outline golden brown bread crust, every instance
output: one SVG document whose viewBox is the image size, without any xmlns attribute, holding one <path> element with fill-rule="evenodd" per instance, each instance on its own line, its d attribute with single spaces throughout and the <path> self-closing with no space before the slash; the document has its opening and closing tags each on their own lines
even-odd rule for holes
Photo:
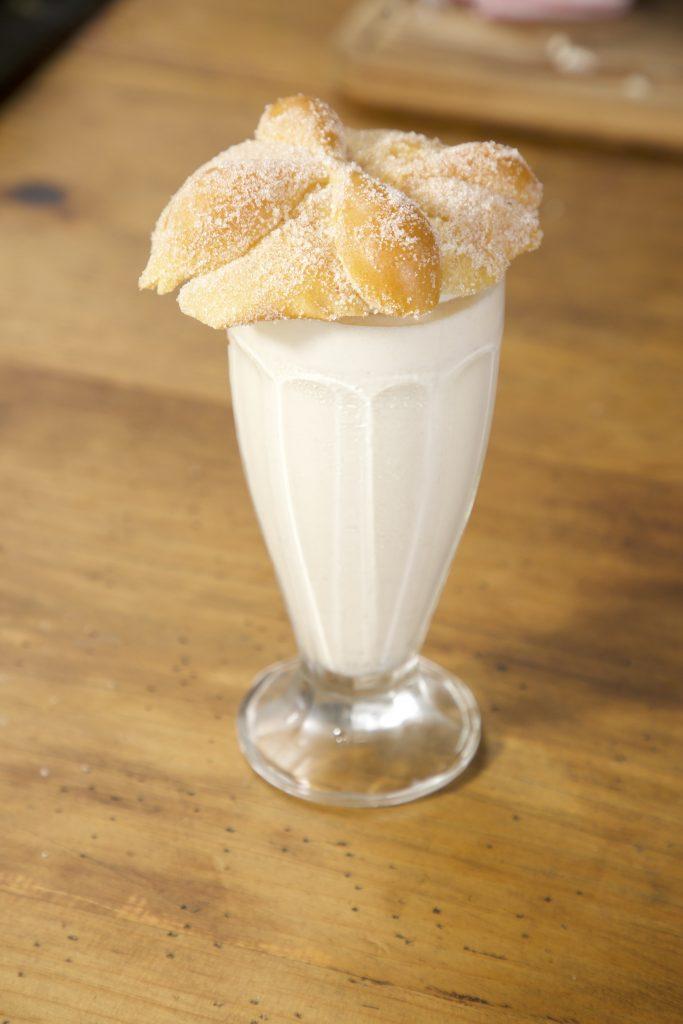
<svg viewBox="0 0 683 1024">
<path fill-rule="evenodd" d="M 334 225 L 336 249 L 351 284 L 365 301 L 369 309 L 396 316 L 426 312 L 438 304 L 441 287 L 441 262 L 431 226 L 419 207 L 399 191 L 355 168 L 342 175 L 338 187 L 339 196 Z"/>
<path fill-rule="evenodd" d="M 276 101 L 265 108 L 255 132 L 256 139 L 265 142 L 274 142 L 301 147 L 314 153 L 345 159 L 347 154 L 345 134 L 345 130 L 340 118 L 324 101 L 299 94 Z"/>
<path fill-rule="evenodd" d="M 334 319 L 342 308 L 346 315 L 365 316 L 369 308 L 349 283 L 335 250 L 332 232 L 332 198 L 329 189 L 320 188 L 305 198 L 295 216 L 287 220 L 242 257 L 227 263 L 210 273 L 194 278 L 181 289 L 178 300 L 182 311 L 213 327 L 221 328 L 233 324 L 285 318 Z"/>
<path fill-rule="evenodd" d="M 172 198 L 160 217 L 153 234 L 150 260 L 140 280 L 141 287 L 156 287 L 159 294 L 170 292 L 187 279 L 217 268 L 242 255 L 292 214 L 310 189 L 322 183 L 326 176 L 324 169 L 306 154 L 294 150 L 272 153 L 272 147 L 249 141 L 228 151 L 197 170 Z"/>
<path fill-rule="evenodd" d="M 378 130 L 348 132 L 349 154 L 372 175 L 381 174 L 382 178 L 413 198 L 428 217 L 440 246 L 443 293 L 450 296 L 474 294 L 500 279 L 513 259 L 523 252 L 537 248 L 542 238 L 537 213 L 543 189 L 517 150 L 491 142 L 446 146 L 438 140 L 412 133 Z"/>
<path fill-rule="evenodd" d="M 153 231 L 150 258 L 139 285 L 165 293 L 182 284 L 178 300 L 183 311 L 216 328 L 263 320 L 302 317 L 327 320 L 380 313 L 395 316 L 418 315 L 432 310 L 442 296 L 471 295 L 500 279 L 514 256 L 539 246 L 541 235 L 537 219 L 542 187 L 517 151 L 494 143 L 470 143 L 451 147 L 412 132 L 345 130 L 338 116 L 321 100 L 299 95 L 276 101 L 264 110 L 254 139 L 230 148 L 197 170 L 170 200 Z"/>
</svg>

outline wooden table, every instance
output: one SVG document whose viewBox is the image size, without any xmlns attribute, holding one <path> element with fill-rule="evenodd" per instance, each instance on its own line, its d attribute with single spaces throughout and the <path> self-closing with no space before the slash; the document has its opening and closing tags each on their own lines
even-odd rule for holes
<svg viewBox="0 0 683 1024">
<path fill-rule="evenodd" d="M 522 146 L 547 185 L 544 252 L 516 264 L 509 283 L 509 318 L 495 426 L 478 505 L 431 629 L 426 652 L 470 681 L 485 713 L 486 745 L 466 782 L 421 803 L 373 813 L 326 810 L 287 798 L 251 774 L 236 748 L 234 721 L 238 702 L 257 669 L 293 650 L 290 630 L 245 489 L 227 402 L 224 337 L 178 314 L 175 303 L 135 292 L 150 224 L 170 192 L 201 160 L 250 133 L 265 101 L 300 88 L 334 98 L 327 42 L 345 3 L 126 0 L 114 5 L 3 109 L 0 124 L 1 481 L 0 588 L 0 1024 L 282 1024 L 462 1024 L 667 1024 L 681 1019 L 675 931 L 680 923 L 680 660 L 675 631 L 680 477 L 675 458 L 680 339 L 680 166 L 662 158 L 525 141 Z M 488 128 L 418 124 L 451 140 L 487 136 Z M 340 103 L 341 114 L 359 125 L 374 117 Z"/>
</svg>

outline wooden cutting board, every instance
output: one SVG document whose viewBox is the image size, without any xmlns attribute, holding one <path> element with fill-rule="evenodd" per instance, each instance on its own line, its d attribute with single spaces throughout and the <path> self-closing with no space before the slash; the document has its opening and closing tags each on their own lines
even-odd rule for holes
<svg viewBox="0 0 683 1024">
<path fill-rule="evenodd" d="M 337 37 L 341 88 L 353 99 L 369 104 L 491 122 L 547 132 L 683 151 L 683 5 L 676 1 L 646 4 L 623 19 L 567 25 L 494 23 L 461 8 L 435 8 L 405 0 L 365 0 L 351 11 Z"/>
</svg>

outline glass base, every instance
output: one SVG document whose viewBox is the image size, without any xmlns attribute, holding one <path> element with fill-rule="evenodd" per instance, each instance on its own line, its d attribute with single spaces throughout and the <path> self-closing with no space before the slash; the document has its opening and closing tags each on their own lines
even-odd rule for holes
<svg viewBox="0 0 683 1024">
<path fill-rule="evenodd" d="M 467 685 L 425 658 L 416 658 L 395 673 L 354 679 L 308 669 L 299 659 L 272 665 L 260 674 L 241 705 L 238 721 L 239 745 L 252 768 L 269 783 L 291 795 L 323 804 L 351 807 L 389 806 L 415 800 L 447 785 L 464 771 L 476 753 L 482 729 L 479 708 Z"/>
</svg>

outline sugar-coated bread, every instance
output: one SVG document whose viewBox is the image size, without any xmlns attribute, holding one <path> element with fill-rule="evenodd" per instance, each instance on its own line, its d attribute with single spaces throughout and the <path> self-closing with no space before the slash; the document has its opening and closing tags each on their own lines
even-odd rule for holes
<svg viewBox="0 0 683 1024">
<path fill-rule="evenodd" d="M 542 187 L 517 150 L 489 142 L 448 146 L 413 132 L 346 130 L 335 112 L 321 100 L 299 95 L 276 101 L 264 110 L 254 139 L 232 147 L 195 171 L 170 200 L 153 231 L 150 258 L 139 285 L 165 293 L 182 285 L 178 298 L 182 311 L 216 328 L 264 320 L 301 317 L 327 320 L 380 313 L 397 317 L 429 313 L 442 297 L 471 295 L 500 279 L 514 257 L 541 244 L 538 217 Z"/>
</svg>

